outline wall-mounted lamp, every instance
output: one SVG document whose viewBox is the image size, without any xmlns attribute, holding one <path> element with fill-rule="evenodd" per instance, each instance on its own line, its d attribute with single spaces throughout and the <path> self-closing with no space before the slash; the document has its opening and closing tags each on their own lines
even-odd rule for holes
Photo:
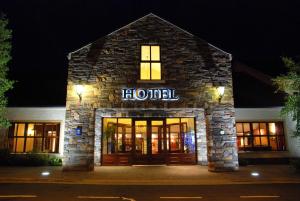
<svg viewBox="0 0 300 201">
<path fill-rule="evenodd" d="M 84 86 L 82 85 L 75 85 L 75 89 L 77 94 L 79 96 L 79 100 L 81 103 L 82 99 L 82 94 L 84 90 Z"/>
<path fill-rule="evenodd" d="M 217 88 L 218 96 L 218 100 L 220 104 L 222 98 L 224 94 L 225 88 L 224 86 L 218 86 Z"/>
</svg>

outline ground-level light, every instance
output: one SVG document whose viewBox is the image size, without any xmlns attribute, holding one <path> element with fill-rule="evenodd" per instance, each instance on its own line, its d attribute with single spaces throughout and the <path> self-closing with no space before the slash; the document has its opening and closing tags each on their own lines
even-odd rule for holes
<svg viewBox="0 0 300 201">
<path fill-rule="evenodd" d="M 258 172 L 251 172 L 251 176 L 252 176 L 256 177 L 260 175 Z"/>
<path fill-rule="evenodd" d="M 49 176 L 50 174 L 50 172 L 46 171 L 44 171 L 40 174 L 43 176 Z"/>
</svg>

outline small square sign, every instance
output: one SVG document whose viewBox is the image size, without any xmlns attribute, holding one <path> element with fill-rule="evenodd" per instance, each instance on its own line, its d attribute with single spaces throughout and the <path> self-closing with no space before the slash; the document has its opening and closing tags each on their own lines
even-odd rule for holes
<svg viewBox="0 0 300 201">
<path fill-rule="evenodd" d="M 81 136 L 82 134 L 82 126 L 78 126 L 75 130 L 75 132 L 77 136 Z"/>
</svg>

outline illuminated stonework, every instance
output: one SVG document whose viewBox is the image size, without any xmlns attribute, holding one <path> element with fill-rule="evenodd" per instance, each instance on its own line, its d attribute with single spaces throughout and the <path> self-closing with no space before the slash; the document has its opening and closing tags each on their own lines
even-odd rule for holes
<svg viewBox="0 0 300 201">
<path fill-rule="evenodd" d="M 233 101 L 231 65 L 231 55 L 213 46 L 201 39 L 152 14 L 150 14 L 76 51 L 70 53 L 69 58 L 68 79 L 64 144 L 64 169 L 93 169 L 94 165 L 101 165 L 101 151 L 102 141 L 105 131 L 102 131 L 102 118 L 118 117 L 143 118 L 194 118 L 197 154 L 193 156 L 197 159 L 197 164 L 208 165 L 209 170 L 214 171 L 234 170 L 238 169 L 238 162 Z M 155 79 L 151 80 L 151 72 L 148 67 L 143 67 L 148 72 L 141 77 L 141 63 L 149 63 L 154 64 L 153 74 Z M 74 91 L 74 86 L 79 84 L 85 86 L 85 90 L 82 94 L 82 102 Z M 225 86 L 225 92 L 219 104 L 216 86 Z M 79 126 L 83 129 L 81 135 L 76 135 L 76 130 Z M 141 55 L 141 48 L 145 46 L 146 55 Z M 151 61 L 152 53 L 147 53 L 146 48 L 151 52 L 152 45 L 154 54 Z M 134 160 L 127 163 L 134 164 Z M 160 67 L 156 66 L 158 62 Z"/>
</svg>

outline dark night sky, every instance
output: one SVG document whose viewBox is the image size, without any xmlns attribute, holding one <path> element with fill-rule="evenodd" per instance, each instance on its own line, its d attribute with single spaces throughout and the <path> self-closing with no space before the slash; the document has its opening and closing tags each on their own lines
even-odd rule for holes
<svg viewBox="0 0 300 201">
<path fill-rule="evenodd" d="M 12 53 L 13 59 L 10 65 L 10 77 L 17 81 L 14 90 L 9 93 L 9 106 L 61 106 L 65 105 L 65 98 L 67 70 L 67 54 L 72 51 L 133 21 L 151 12 L 171 22 L 233 55 L 234 59 L 273 76 L 283 72 L 283 66 L 280 60 L 280 56 L 300 57 L 300 1 L 290 1 L 286 0 L 278 1 L 231 0 L 225 1 L 205 0 L 191 1 L 187 0 L 181 1 L 174 0 L 170 1 L 164 0 L 159 1 L 153 0 L 149 1 L 135 0 L 128 1 L 124 0 L 97 1 L 85 0 L 62 0 L 58 1 L 42 0 L 0 0 L 0 11 L 7 15 L 10 21 L 10 27 L 13 31 L 13 49 Z"/>
</svg>

